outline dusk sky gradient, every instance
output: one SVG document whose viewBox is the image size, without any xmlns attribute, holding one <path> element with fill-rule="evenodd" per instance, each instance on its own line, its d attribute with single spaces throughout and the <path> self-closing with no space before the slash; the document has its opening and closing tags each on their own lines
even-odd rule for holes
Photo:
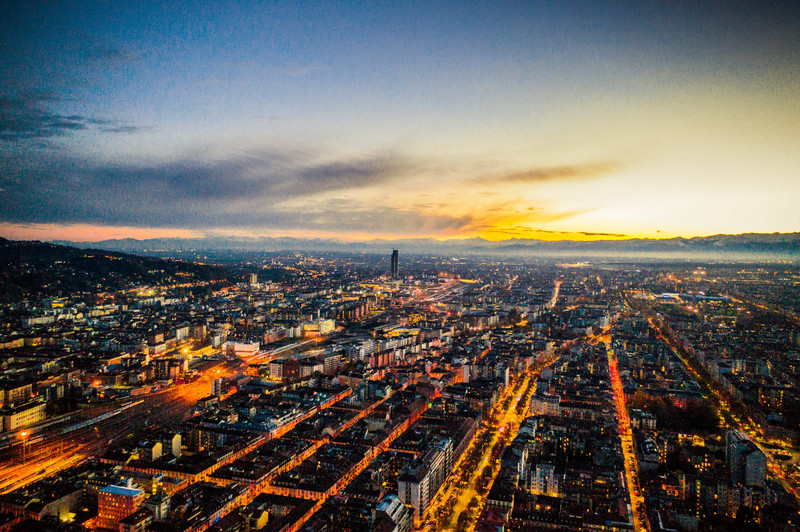
<svg viewBox="0 0 800 532">
<path fill-rule="evenodd" d="M 338 2 L 100 2 L 4 2 L 0 8 L 0 237 L 95 241 L 107 238 L 222 235 L 311 236 L 362 239 L 377 237 L 458 237 L 567 239 L 689 236 L 750 232 L 800 231 L 800 2 Z"/>
</svg>

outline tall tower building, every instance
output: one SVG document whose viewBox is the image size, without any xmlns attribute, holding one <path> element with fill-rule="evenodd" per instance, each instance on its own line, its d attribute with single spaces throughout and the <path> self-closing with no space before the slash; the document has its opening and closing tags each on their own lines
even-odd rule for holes
<svg viewBox="0 0 800 532">
<path fill-rule="evenodd" d="M 398 263 L 399 259 L 398 254 L 398 250 L 392 250 L 391 261 L 391 278 L 398 278 L 398 273 L 399 265 Z"/>
</svg>

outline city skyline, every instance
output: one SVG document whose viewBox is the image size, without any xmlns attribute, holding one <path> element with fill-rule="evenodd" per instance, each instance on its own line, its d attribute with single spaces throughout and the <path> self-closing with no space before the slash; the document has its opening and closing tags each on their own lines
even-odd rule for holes
<svg viewBox="0 0 800 532">
<path fill-rule="evenodd" d="M 365 240 L 376 238 L 596 239 L 686 237 L 720 234 L 790 232 L 799 229 L 794 201 L 800 194 L 796 141 L 800 133 L 799 13 L 793 2 L 674 5 L 612 3 L 597 7 L 574 3 L 441 4 L 434 6 L 238 3 L 222 6 L 155 2 L 140 6 L 85 2 L 3 7 L 0 70 L 0 237 L 88 241 L 127 237 L 284 236 Z"/>
</svg>

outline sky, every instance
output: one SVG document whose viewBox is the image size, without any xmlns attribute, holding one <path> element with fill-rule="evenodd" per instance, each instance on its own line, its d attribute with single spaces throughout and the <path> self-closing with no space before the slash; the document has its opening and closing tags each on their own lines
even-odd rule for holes
<svg viewBox="0 0 800 532">
<path fill-rule="evenodd" d="M 522 2 L 155 2 L 77 2 L 4 2 L 0 4 L 0 236 L 18 239 L 93 241 L 125 237 L 286 236 L 362 240 L 375 238 L 604 239 L 800 231 L 800 5 L 796 2 L 640 2 L 532 1 Z"/>
</svg>

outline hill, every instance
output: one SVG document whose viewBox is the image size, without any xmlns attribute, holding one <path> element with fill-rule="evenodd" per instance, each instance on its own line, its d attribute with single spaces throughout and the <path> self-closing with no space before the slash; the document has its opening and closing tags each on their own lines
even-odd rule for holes
<svg viewBox="0 0 800 532">
<path fill-rule="evenodd" d="M 140 285 L 184 284 L 204 281 L 228 279 L 228 271 L 218 267 L 182 261 L 137 256 L 119 252 L 94 249 L 85 249 L 36 241 L 12 241 L 0 238 L 0 300 L 11 301 L 29 297 L 53 297 L 83 292 L 92 293 L 117 291 Z"/>
</svg>

